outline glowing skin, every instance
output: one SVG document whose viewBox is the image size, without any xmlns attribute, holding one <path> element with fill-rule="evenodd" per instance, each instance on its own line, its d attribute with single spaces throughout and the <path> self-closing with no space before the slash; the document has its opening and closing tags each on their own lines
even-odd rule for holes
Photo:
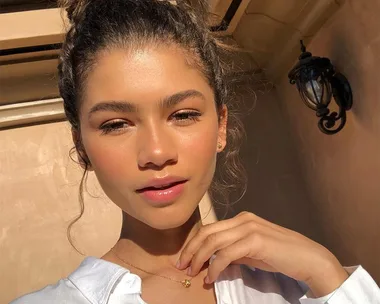
<svg viewBox="0 0 380 304">
<path fill-rule="evenodd" d="M 155 229 L 167 229 L 181 226 L 190 218 L 211 182 L 215 168 L 218 139 L 225 145 L 225 124 L 219 123 L 212 89 L 199 71 L 188 64 L 183 53 L 176 49 L 167 47 L 163 50 L 150 48 L 138 51 L 130 52 L 123 50 L 114 50 L 100 54 L 95 66 L 88 77 L 84 100 L 81 109 L 81 128 L 84 147 L 99 181 L 103 189 L 110 199 L 129 215 Z M 182 192 L 178 198 L 162 206 L 149 203 L 147 197 L 135 191 L 146 186 L 153 179 L 163 178 L 169 176 L 174 176 L 187 181 L 183 186 Z M 123 111 L 103 110 L 93 111 L 94 107 L 107 102 L 129 103 Z M 104 127 L 112 124 L 117 128 L 104 134 Z"/>
</svg>

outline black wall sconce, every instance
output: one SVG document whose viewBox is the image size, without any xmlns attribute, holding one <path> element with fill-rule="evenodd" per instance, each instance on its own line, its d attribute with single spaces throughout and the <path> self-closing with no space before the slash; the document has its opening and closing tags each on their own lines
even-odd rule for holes
<svg viewBox="0 0 380 304">
<path fill-rule="evenodd" d="M 307 106 L 316 112 L 317 117 L 319 117 L 318 127 L 323 133 L 331 135 L 340 131 L 344 126 L 346 122 L 346 111 L 351 109 L 353 100 L 351 88 L 349 83 L 345 76 L 336 72 L 334 67 L 328 58 L 313 56 L 309 51 L 308 53 L 301 39 L 301 54 L 299 57 L 299 61 L 289 73 L 288 76 L 291 84 L 296 84 L 298 90 L 302 99 Z M 339 108 L 339 113 L 330 111 L 328 107 L 331 101 L 332 96 Z"/>
</svg>

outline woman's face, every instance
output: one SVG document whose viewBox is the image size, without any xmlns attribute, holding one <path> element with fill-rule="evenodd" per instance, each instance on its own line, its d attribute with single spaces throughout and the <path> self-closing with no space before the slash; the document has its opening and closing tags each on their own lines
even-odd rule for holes
<svg viewBox="0 0 380 304">
<path fill-rule="evenodd" d="M 183 52 L 175 48 L 157 47 L 130 52 L 118 49 L 101 53 L 88 77 L 80 115 L 82 142 L 95 174 L 108 197 L 123 210 L 131 216 L 156 229 L 167 229 L 177 227 L 185 223 L 190 217 L 210 185 L 214 174 L 219 142 L 224 148 L 226 137 L 226 109 L 222 110 L 221 119 L 219 123 L 212 90 L 203 76 L 195 67 L 190 66 Z"/>
</svg>

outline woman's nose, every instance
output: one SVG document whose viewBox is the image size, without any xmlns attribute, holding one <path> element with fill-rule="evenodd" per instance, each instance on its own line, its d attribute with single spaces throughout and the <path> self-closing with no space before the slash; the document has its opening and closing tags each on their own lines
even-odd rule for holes
<svg viewBox="0 0 380 304">
<path fill-rule="evenodd" d="M 138 146 L 138 166 L 142 169 L 149 169 L 160 170 L 164 168 L 165 166 L 175 164 L 178 160 L 178 156 L 174 136 L 176 136 L 164 127 L 160 128 L 154 127 L 156 128 L 148 128 L 139 132 L 137 140 Z"/>
</svg>

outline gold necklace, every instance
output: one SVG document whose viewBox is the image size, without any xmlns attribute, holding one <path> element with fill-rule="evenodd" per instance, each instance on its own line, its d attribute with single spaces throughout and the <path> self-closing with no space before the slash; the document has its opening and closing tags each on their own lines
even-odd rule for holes
<svg viewBox="0 0 380 304">
<path fill-rule="evenodd" d="M 125 264 L 133 267 L 143 272 L 151 275 L 156 276 L 163 278 L 179 283 L 181 283 L 183 287 L 188 288 L 191 286 L 191 281 L 192 279 L 193 278 L 181 280 L 183 281 L 178 280 L 165 276 L 157 274 L 147 271 L 128 262 L 123 259 L 119 256 L 118 255 L 114 249 L 113 247 L 111 250 L 113 252 L 117 259 L 118 259 Z"/>
</svg>

